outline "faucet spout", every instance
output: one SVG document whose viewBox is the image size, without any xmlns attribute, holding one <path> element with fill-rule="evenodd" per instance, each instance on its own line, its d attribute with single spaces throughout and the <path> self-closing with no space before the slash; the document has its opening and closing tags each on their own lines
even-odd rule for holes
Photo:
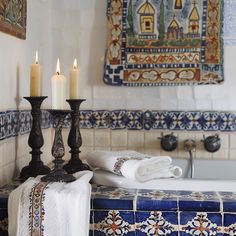
<svg viewBox="0 0 236 236">
<path fill-rule="evenodd" d="M 194 163 L 193 156 L 192 152 L 196 150 L 196 142 L 193 140 L 186 140 L 184 143 L 184 150 L 188 152 L 189 152 L 190 160 L 190 177 L 193 178 L 194 178 Z"/>
</svg>

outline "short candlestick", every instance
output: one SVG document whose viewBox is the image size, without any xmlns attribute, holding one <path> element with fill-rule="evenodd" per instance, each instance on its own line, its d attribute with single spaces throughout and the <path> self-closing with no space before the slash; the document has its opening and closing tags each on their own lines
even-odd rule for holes
<svg viewBox="0 0 236 236">
<path fill-rule="evenodd" d="M 65 154 L 65 150 L 62 135 L 62 129 L 64 124 L 64 120 L 67 115 L 72 111 L 68 110 L 49 110 L 50 114 L 51 113 L 55 120 L 55 136 L 52 148 L 52 154 L 55 159 L 54 161 L 53 161 L 55 165 L 53 171 L 47 175 L 41 178 L 42 181 L 47 182 L 71 182 L 75 180 L 74 176 L 69 174 L 63 169 L 63 165 L 64 161 L 62 158 Z"/>
</svg>

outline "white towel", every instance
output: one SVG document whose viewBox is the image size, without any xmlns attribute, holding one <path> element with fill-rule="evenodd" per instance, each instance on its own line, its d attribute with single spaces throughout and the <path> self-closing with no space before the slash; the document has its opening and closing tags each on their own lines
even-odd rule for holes
<svg viewBox="0 0 236 236">
<path fill-rule="evenodd" d="M 87 161 L 90 166 L 94 168 L 97 168 L 109 171 L 114 173 L 136 181 L 143 182 L 153 179 L 158 178 L 168 178 L 173 177 L 177 178 L 181 177 L 182 173 L 182 169 L 180 167 L 172 165 L 172 159 L 167 156 L 162 156 L 158 157 L 145 155 L 134 151 L 121 151 L 117 152 L 113 151 L 95 151 L 87 154 Z"/>
<path fill-rule="evenodd" d="M 74 174 L 77 179 L 76 181 L 69 183 L 48 183 L 40 182 L 40 177 L 29 179 L 10 194 L 8 204 L 9 227 L 8 228 L 9 236 L 79 236 L 89 236 L 89 230 L 90 206 L 91 186 L 89 182 L 93 174 L 89 171 L 85 171 Z"/>
</svg>

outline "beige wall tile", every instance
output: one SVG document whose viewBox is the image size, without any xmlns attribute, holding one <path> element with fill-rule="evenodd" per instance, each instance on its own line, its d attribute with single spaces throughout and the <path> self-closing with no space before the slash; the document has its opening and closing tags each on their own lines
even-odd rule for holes
<svg viewBox="0 0 236 236">
<path fill-rule="evenodd" d="M 134 147 L 139 148 L 144 148 L 144 132 L 142 131 L 128 131 L 128 148 Z"/>
<path fill-rule="evenodd" d="M 95 147 L 106 147 L 110 148 L 111 142 L 111 134 L 109 129 L 107 130 L 95 130 Z"/>
<path fill-rule="evenodd" d="M 126 149 L 128 144 L 127 139 L 128 135 L 126 130 L 121 130 L 123 131 L 118 130 L 116 131 L 111 131 L 111 146 L 114 147 L 126 147 Z"/>
</svg>

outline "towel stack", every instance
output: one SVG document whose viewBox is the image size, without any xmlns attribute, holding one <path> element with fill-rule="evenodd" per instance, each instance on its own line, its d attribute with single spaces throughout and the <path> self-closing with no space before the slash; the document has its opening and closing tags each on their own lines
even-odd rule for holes
<svg viewBox="0 0 236 236">
<path fill-rule="evenodd" d="M 115 174 L 120 175 L 138 182 L 143 182 L 158 178 L 170 178 L 172 177 L 177 178 L 181 177 L 182 173 L 182 169 L 180 167 L 172 165 L 172 159 L 167 156 L 151 156 L 139 153 L 135 151 L 118 151 L 120 152 L 112 151 L 95 151 L 87 154 L 87 161 L 90 166 L 94 168 L 97 168 L 112 172 Z"/>
</svg>

